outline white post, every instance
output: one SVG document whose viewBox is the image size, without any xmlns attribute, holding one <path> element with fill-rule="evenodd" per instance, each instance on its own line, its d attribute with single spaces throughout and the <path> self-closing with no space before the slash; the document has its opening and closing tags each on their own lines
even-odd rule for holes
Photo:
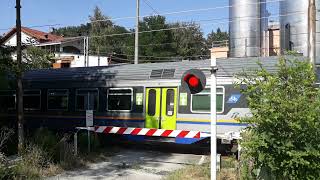
<svg viewBox="0 0 320 180">
<path fill-rule="evenodd" d="M 86 51 L 87 57 L 87 61 L 86 59 L 87 65 L 85 66 L 89 67 L 89 38 L 87 35 L 86 45 L 86 49 L 87 47 Z"/>
<path fill-rule="evenodd" d="M 87 56 L 86 52 L 87 48 L 86 50 L 86 37 L 84 37 L 83 43 L 83 47 L 84 61 L 84 67 L 86 67 L 86 54 Z"/>
<path fill-rule="evenodd" d="M 213 55 L 211 58 L 211 102 L 211 180 L 216 180 L 217 178 L 217 149 L 216 144 L 217 146 L 217 140 L 216 135 L 217 137 L 216 120 L 216 76 L 216 69 L 217 71 L 216 64 L 216 57 Z"/>
</svg>

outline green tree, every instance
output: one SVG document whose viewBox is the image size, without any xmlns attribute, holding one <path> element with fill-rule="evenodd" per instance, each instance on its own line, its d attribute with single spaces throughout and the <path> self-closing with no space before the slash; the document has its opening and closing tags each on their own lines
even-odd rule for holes
<svg viewBox="0 0 320 180">
<path fill-rule="evenodd" d="M 53 57 L 54 56 L 47 51 L 38 47 L 32 46 L 30 46 L 26 48 L 23 53 L 23 57 L 24 63 L 23 62 L 24 71 L 32 69 L 39 69 L 46 68 L 50 68 L 52 63 L 51 61 Z"/>
<path fill-rule="evenodd" d="M 13 82 L 14 78 L 12 78 L 10 82 L 9 76 L 10 77 L 14 77 L 18 71 L 18 69 L 16 61 L 12 58 L 16 51 L 15 47 L 9 47 L 1 45 L 0 48 L 0 89 L 3 89 L 14 88 Z M 48 52 L 45 50 L 38 47 L 30 46 L 25 49 L 24 49 L 22 54 L 23 58 L 22 67 L 22 72 L 24 72 L 33 69 L 50 68 L 51 66 L 51 60 L 53 56 Z"/>
<path fill-rule="evenodd" d="M 170 27 L 169 26 L 166 22 L 166 18 L 163 16 L 156 15 L 158 16 L 152 16 L 143 18 L 143 19 L 144 20 L 139 23 L 140 29 L 138 30 L 143 31 L 153 31 L 139 34 L 139 55 L 144 58 L 142 59 L 152 60 L 157 58 L 158 57 L 163 57 L 174 56 L 175 54 L 173 47 L 171 43 L 173 38 L 171 32 L 167 30 L 163 31 L 162 29 L 166 29 Z"/>
<path fill-rule="evenodd" d="M 10 82 L 8 79 L 8 72 L 12 72 L 14 69 L 12 68 L 16 68 L 12 65 L 14 64 L 12 60 L 12 53 L 14 52 L 14 48 L 10 47 L 5 47 L 7 46 L 0 45 L 0 89 L 9 89 L 10 87 Z"/>
<path fill-rule="evenodd" d="M 211 33 L 208 34 L 206 42 L 208 47 L 217 46 L 223 46 L 227 45 L 227 42 L 229 38 L 229 36 L 228 32 L 222 32 L 220 28 L 218 28 L 215 33 L 212 29 Z"/>
<path fill-rule="evenodd" d="M 93 12 L 93 15 L 89 16 L 89 18 L 91 22 L 90 36 L 94 36 L 90 40 L 90 51 L 94 54 L 100 54 L 100 51 L 105 52 L 108 50 L 105 48 L 110 48 L 110 44 L 108 40 L 108 37 L 103 37 L 104 35 L 111 34 L 113 30 L 113 24 L 109 17 L 105 16 L 102 12 L 99 7 L 96 6 Z"/>
<path fill-rule="evenodd" d="M 175 48 L 177 56 L 181 56 L 183 60 L 184 59 L 193 59 L 206 58 L 209 54 L 208 47 L 207 49 L 205 38 L 203 37 L 203 33 L 201 30 L 200 26 L 193 22 L 187 23 L 184 22 L 180 23 L 174 23 L 170 26 L 173 28 L 178 28 L 174 30 L 172 30 L 173 38 L 172 42 L 175 42 Z"/>
<path fill-rule="evenodd" d="M 78 26 L 70 26 L 58 28 L 53 29 L 52 33 L 58 35 L 66 37 L 72 37 L 83 36 L 88 35 L 91 29 L 91 24 L 89 23 L 85 24 L 82 24 Z"/>
<path fill-rule="evenodd" d="M 267 71 L 261 66 L 262 69 L 252 74 L 242 74 L 239 77 L 246 86 L 241 90 L 247 97 L 247 98 L 253 117 L 241 121 L 251 124 L 247 129 L 242 142 L 241 142 L 244 160 L 252 163 L 252 168 L 248 168 L 255 180 L 259 176 L 265 179 L 318 179 L 320 176 L 320 94 L 316 85 L 316 76 L 311 65 L 306 62 L 294 59 L 292 60 L 281 58 L 277 67 L 277 72 L 273 73 Z"/>
</svg>

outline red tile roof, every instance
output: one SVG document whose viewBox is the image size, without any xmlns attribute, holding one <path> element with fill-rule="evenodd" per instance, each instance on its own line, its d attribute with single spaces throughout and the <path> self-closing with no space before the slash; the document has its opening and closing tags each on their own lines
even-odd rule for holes
<svg viewBox="0 0 320 180">
<path fill-rule="evenodd" d="M 64 38 L 62 36 L 58 36 L 53 34 L 48 33 L 36 30 L 25 27 L 23 27 L 22 26 L 21 31 L 29 36 L 30 36 L 34 38 L 39 42 L 41 43 L 48 42 L 59 42 L 63 40 Z M 0 39 L 0 44 L 2 44 L 3 43 L 13 35 L 16 33 L 16 28 L 14 28 L 12 29 L 4 35 L 4 37 Z"/>
</svg>

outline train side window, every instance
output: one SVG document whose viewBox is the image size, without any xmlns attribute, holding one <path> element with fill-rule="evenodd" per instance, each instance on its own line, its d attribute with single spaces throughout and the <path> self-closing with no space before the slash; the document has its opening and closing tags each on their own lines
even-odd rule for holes
<svg viewBox="0 0 320 180">
<path fill-rule="evenodd" d="M 39 90 L 25 90 L 24 92 L 23 101 L 24 109 L 27 110 L 40 110 L 41 108 L 41 91 Z"/>
<path fill-rule="evenodd" d="M 148 115 L 150 116 L 154 116 L 156 112 L 156 90 L 152 89 L 150 91 L 149 89 L 148 102 Z"/>
<path fill-rule="evenodd" d="M 15 91 L 0 91 L 0 111 L 14 110 L 16 107 L 16 96 Z"/>
<path fill-rule="evenodd" d="M 67 90 L 49 89 L 48 92 L 48 110 L 67 110 L 68 108 L 68 99 L 69 91 Z"/>
<path fill-rule="evenodd" d="M 173 116 L 174 114 L 174 90 L 170 89 L 168 91 L 167 89 L 166 104 L 166 115 L 169 116 Z"/>
<path fill-rule="evenodd" d="M 109 89 L 108 90 L 108 95 L 107 106 L 107 110 L 112 111 L 131 111 L 132 107 L 133 97 L 133 90 L 129 88 L 111 88 Z"/>
<path fill-rule="evenodd" d="M 80 111 L 91 110 L 97 110 L 98 104 L 98 90 L 96 89 L 79 89 L 77 90 L 76 91 L 76 110 Z"/>
<path fill-rule="evenodd" d="M 204 90 L 198 94 L 195 94 L 191 96 L 191 112 L 196 113 L 210 113 L 210 89 L 206 89 Z M 217 113 L 222 113 L 224 110 L 224 88 L 218 87 L 217 90 L 216 99 Z"/>
</svg>

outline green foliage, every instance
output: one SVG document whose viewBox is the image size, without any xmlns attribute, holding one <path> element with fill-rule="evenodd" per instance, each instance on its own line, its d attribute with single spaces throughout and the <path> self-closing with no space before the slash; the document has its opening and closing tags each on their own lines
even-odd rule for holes
<svg viewBox="0 0 320 180">
<path fill-rule="evenodd" d="M 52 160 L 56 162 L 59 161 L 59 150 L 58 146 L 59 142 L 59 136 L 46 128 L 38 128 L 30 140 L 40 148 L 44 151 L 47 152 L 50 157 L 52 157 Z"/>
<path fill-rule="evenodd" d="M 226 43 L 229 38 L 229 36 L 228 32 L 222 32 L 220 28 L 219 28 L 215 31 L 217 32 L 211 31 L 212 32 L 208 34 L 208 36 L 206 42 L 209 47 L 214 46 L 224 46 L 228 45 Z"/>
<path fill-rule="evenodd" d="M 50 67 L 51 63 L 50 61 L 53 55 L 49 55 L 51 54 L 45 50 L 38 47 L 32 46 L 28 46 L 27 48 L 23 50 L 22 57 L 23 61 L 22 63 L 22 67 L 21 71 L 24 72 L 31 69 L 47 68 Z M 0 73 L 4 74 L 11 73 L 15 74 L 19 71 L 17 65 L 16 61 L 12 59 L 12 55 L 14 54 L 16 48 L 12 47 L 0 46 Z"/>
<path fill-rule="evenodd" d="M 195 180 L 193 179 L 202 180 L 209 180 L 210 178 L 210 163 L 205 163 L 201 165 L 191 165 L 181 169 L 174 171 L 168 175 L 165 179 L 168 180 Z"/>
<path fill-rule="evenodd" d="M 66 37 L 74 37 L 88 35 L 91 28 L 91 24 L 89 23 L 85 24 L 82 24 L 78 26 L 72 26 L 62 27 L 57 29 L 53 29 L 52 33 L 58 35 Z"/>
<path fill-rule="evenodd" d="M 208 57 L 209 53 L 207 44 L 200 26 L 192 22 L 184 22 L 168 23 L 165 17 L 157 15 L 143 18 L 139 23 L 139 31 L 153 31 L 151 32 L 139 33 L 139 54 L 141 62 L 150 62 L 153 60 L 170 60 L 170 57 L 178 57 L 178 59 L 199 59 L 204 57 Z M 112 59 L 126 60 L 133 60 L 134 56 L 134 29 L 128 29 L 125 27 L 117 25 L 111 21 L 109 17 L 103 14 L 99 7 L 95 7 L 91 16 L 89 16 L 90 24 L 71 27 L 65 27 L 54 30 L 53 33 L 67 37 L 83 35 L 87 35 L 91 36 L 90 41 L 90 49 L 89 53 L 96 55 L 112 56 Z M 162 30 L 165 29 L 169 29 L 172 28 L 171 30 Z"/>
<path fill-rule="evenodd" d="M 25 53 L 23 53 L 24 63 L 24 71 L 32 69 L 38 69 L 47 68 L 51 67 L 51 60 L 53 57 L 54 56 L 47 51 L 38 47 L 33 46 L 29 46 L 25 49 Z"/>
<path fill-rule="evenodd" d="M 157 31 L 155 30 L 165 29 L 169 28 L 169 26 L 166 22 L 166 21 L 165 17 L 161 16 L 157 16 L 145 17 L 139 24 L 140 28 L 139 31 L 154 31 L 152 32 L 151 32 L 139 34 L 139 44 L 144 45 L 151 45 L 149 46 L 145 46 L 139 47 L 140 52 L 138 53 L 142 56 L 146 56 L 142 59 L 144 59 L 148 60 L 155 59 L 158 57 L 166 57 L 175 55 L 174 50 L 172 44 L 168 44 L 173 41 L 172 40 L 172 33 L 169 31 Z"/>
<path fill-rule="evenodd" d="M 184 22 L 180 23 L 174 23 L 169 27 L 176 28 L 178 29 L 172 30 L 173 37 L 172 41 L 176 43 L 174 48 L 176 52 L 177 55 L 182 57 L 184 59 L 195 59 L 204 58 L 202 57 L 208 58 L 209 52 L 208 47 L 205 43 L 206 41 L 201 30 L 200 26 L 193 22 L 188 23 Z"/>
<path fill-rule="evenodd" d="M 85 131 L 78 133 L 78 146 L 81 152 L 87 152 L 88 143 L 88 139 L 87 132 Z M 93 150 L 93 151 L 97 149 L 101 146 L 101 144 L 97 135 L 95 134 L 90 133 L 90 140 L 91 150 Z"/>
<path fill-rule="evenodd" d="M 0 44 L 0 89 L 10 89 L 11 85 L 12 87 L 12 82 L 10 81 L 8 77 L 8 73 L 13 71 L 16 70 L 14 64 L 13 60 L 12 62 L 12 58 L 11 54 L 14 52 L 14 48 L 10 47 L 2 46 Z"/>
<path fill-rule="evenodd" d="M 239 77 L 247 86 L 241 90 L 247 96 L 248 104 L 252 113 L 252 117 L 243 121 L 252 125 L 248 128 L 241 144 L 243 148 L 243 157 L 252 164 L 252 167 L 247 168 L 254 177 L 260 176 L 266 179 L 317 179 L 320 175 L 320 97 L 319 90 L 315 87 L 316 77 L 312 67 L 308 62 L 299 61 L 295 59 L 291 60 L 283 58 L 280 58 L 277 72 L 273 73 L 266 71 L 261 65 L 261 69 L 252 74 L 243 74 Z"/>
</svg>

